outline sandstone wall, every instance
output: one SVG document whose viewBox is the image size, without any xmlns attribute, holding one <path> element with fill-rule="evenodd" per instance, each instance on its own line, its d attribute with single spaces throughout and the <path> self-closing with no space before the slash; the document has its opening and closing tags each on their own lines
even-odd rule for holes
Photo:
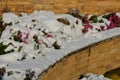
<svg viewBox="0 0 120 80">
<path fill-rule="evenodd" d="M 35 10 L 43 10 L 52 11 L 56 13 L 66 13 L 70 10 L 69 9 L 73 8 L 77 8 L 79 9 L 81 13 L 88 14 L 102 14 L 108 12 L 114 12 L 112 11 L 120 12 L 120 0 L 0 0 L 0 14 L 2 14 L 4 12 L 10 12 L 8 11 L 16 13 L 23 12 L 31 13 L 32 12 Z"/>
<path fill-rule="evenodd" d="M 103 74 L 108 71 L 111 70 L 115 69 L 119 67 L 120 67 L 120 36 L 116 37 L 109 39 L 106 40 L 92 45 L 85 48 L 70 55 L 69 55 L 61 60 L 62 61 L 57 62 L 56 64 L 52 66 L 47 70 L 42 73 L 39 78 L 39 80 L 76 80 L 78 79 L 80 75 L 88 73 Z"/>
<path fill-rule="evenodd" d="M 77 52 L 64 58 L 60 61 L 55 64 L 55 65 L 51 67 L 40 76 L 40 80 L 78 80 L 76 79 L 80 76 L 79 75 L 91 72 L 93 73 L 102 74 L 106 72 L 107 71 L 120 67 L 120 36 L 118 37 L 106 40 L 102 42 L 95 44 Z M 61 13 L 66 13 L 72 8 L 78 8 L 82 14 L 101 14 L 109 12 L 114 12 L 112 11 L 120 12 L 120 0 L 0 0 L 0 14 L 4 13 L 5 12 L 12 12 L 16 13 L 23 12 L 31 13 L 32 12 L 35 10 L 43 10 L 52 11 L 58 14 Z"/>
</svg>

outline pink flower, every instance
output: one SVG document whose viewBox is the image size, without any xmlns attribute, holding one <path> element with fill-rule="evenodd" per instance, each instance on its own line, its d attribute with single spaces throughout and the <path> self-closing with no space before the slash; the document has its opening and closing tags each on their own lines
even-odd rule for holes
<svg viewBox="0 0 120 80">
<path fill-rule="evenodd" d="M 109 18 L 110 24 L 111 25 L 107 25 L 107 30 L 117 27 L 117 26 L 120 22 L 120 18 L 117 16 L 115 12 L 111 14 Z"/>
<path fill-rule="evenodd" d="M 110 25 L 107 25 L 107 30 L 114 28 L 118 25 L 114 24 L 116 23 L 110 22 Z"/>
<path fill-rule="evenodd" d="M 101 30 L 104 31 L 105 31 L 105 26 L 100 26 Z"/>
<path fill-rule="evenodd" d="M 10 29 L 9 32 L 11 33 L 13 30 L 14 29 Z"/>
<path fill-rule="evenodd" d="M 18 31 L 18 37 L 21 38 L 22 38 L 22 34 L 21 31 Z"/>
<path fill-rule="evenodd" d="M 84 23 L 84 29 L 82 31 L 83 33 L 87 33 L 88 31 L 88 29 L 93 29 L 93 27 L 94 26 L 90 25 L 89 20 L 85 20 Z"/>
<path fill-rule="evenodd" d="M 84 28 L 82 31 L 83 33 L 87 33 L 88 31 L 89 30 Z"/>
<path fill-rule="evenodd" d="M 27 40 L 29 36 L 29 35 L 27 32 L 26 37 Z"/>
<path fill-rule="evenodd" d="M 44 36 L 52 38 L 53 37 L 52 34 L 48 33 Z"/>
</svg>

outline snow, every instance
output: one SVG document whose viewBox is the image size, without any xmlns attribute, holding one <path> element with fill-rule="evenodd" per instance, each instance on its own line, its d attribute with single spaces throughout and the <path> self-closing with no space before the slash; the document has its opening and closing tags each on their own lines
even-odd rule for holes
<svg viewBox="0 0 120 80">
<path fill-rule="evenodd" d="M 104 19 L 104 23 L 91 23 L 89 24 L 93 26 L 93 30 L 89 28 L 87 33 L 83 33 L 82 30 L 84 28 L 81 20 L 72 16 L 68 14 L 62 14 L 56 15 L 52 12 L 42 11 L 38 11 L 40 12 L 35 12 L 32 14 L 27 15 L 22 13 L 24 15 L 22 16 L 18 16 L 12 13 L 4 13 L 2 17 L 5 25 L 6 24 L 12 23 L 12 25 L 8 25 L 2 33 L 0 40 L 0 43 L 3 43 L 3 45 L 8 45 L 8 47 L 3 51 L 7 52 L 13 49 L 15 51 L 2 55 L 0 55 L 0 67 L 5 67 L 6 71 L 6 72 L 3 77 L 3 80 L 24 80 L 26 74 L 33 72 L 31 71 L 35 71 L 33 78 L 32 76 L 32 80 L 36 80 L 37 79 L 39 74 L 40 74 L 50 66 L 54 64 L 65 56 L 75 51 L 80 49 L 98 42 L 116 36 L 120 35 L 120 28 L 114 28 L 106 31 L 98 32 L 96 28 L 100 29 L 100 26 L 107 26 L 104 24 L 110 24 L 109 21 L 105 20 Z M 71 24 L 67 25 L 57 20 L 56 19 L 61 18 L 67 20 Z M 9 75 L 6 73 L 10 71 L 12 71 L 12 75 Z M 120 14 L 116 14 L 120 16 Z M 52 45 L 57 44 L 54 46 Z M 29 70 L 28 72 L 26 71 Z"/>
<path fill-rule="evenodd" d="M 2 15 L 4 23 L 8 23 L 13 22 L 13 24 L 17 23 L 19 20 L 18 16 L 12 13 L 9 13 L 9 15 L 3 14 L 3 17 Z"/>
<path fill-rule="evenodd" d="M 92 73 L 88 73 L 87 75 L 86 73 L 86 76 L 79 80 L 113 80 L 108 78 L 107 78 L 102 75 L 97 75 Z"/>
</svg>

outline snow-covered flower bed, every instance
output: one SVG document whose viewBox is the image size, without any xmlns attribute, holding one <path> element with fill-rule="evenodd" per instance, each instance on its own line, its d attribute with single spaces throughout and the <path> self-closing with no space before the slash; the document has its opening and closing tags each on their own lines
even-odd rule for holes
<svg viewBox="0 0 120 80">
<path fill-rule="evenodd" d="M 102 16 L 92 15 L 85 19 L 80 19 L 68 14 L 59 14 L 57 15 L 52 12 L 42 11 L 38 11 L 40 12 L 35 12 L 32 14 L 27 15 L 29 14 L 22 13 L 20 17 L 12 13 L 4 13 L 2 16 L 2 26 L 6 26 L 5 30 L 2 33 L 0 39 L 0 78 L 4 80 L 25 80 L 29 78 L 33 80 L 35 80 L 41 72 L 48 68 L 48 67 L 68 54 L 78 49 L 82 48 L 91 44 L 108 38 L 120 34 L 120 29 L 116 27 L 120 27 L 120 13 L 109 13 Z M 112 28 L 116 28 L 112 30 L 110 30 Z"/>
<path fill-rule="evenodd" d="M 86 73 L 86 76 L 78 80 L 113 80 L 111 79 L 104 77 L 104 75 L 97 75 L 92 73 L 88 73 L 87 75 Z"/>
</svg>

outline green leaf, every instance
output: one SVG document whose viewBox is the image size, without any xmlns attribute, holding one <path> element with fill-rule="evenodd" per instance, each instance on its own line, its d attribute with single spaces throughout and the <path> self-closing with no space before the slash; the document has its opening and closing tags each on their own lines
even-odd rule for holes
<svg viewBox="0 0 120 80">
<path fill-rule="evenodd" d="M 104 18 L 108 20 L 109 20 L 110 17 L 112 13 L 108 13 L 110 14 L 103 15 L 102 18 Z"/>
<path fill-rule="evenodd" d="M 89 20 L 94 23 L 97 23 L 98 21 L 98 16 L 96 15 L 94 15 L 90 17 Z"/>
<path fill-rule="evenodd" d="M 0 55 L 6 54 L 9 53 L 14 52 L 14 49 L 13 49 L 9 51 L 5 52 L 5 49 L 11 44 L 5 45 L 4 46 L 2 41 L 0 44 Z"/>
<path fill-rule="evenodd" d="M 101 19 L 100 21 L 99 19 L 99 23 L 103 23 L 105 22 Z"/>
<path fill-rule="evenodd" d="M 39 49 L 39 45 L 37 44 L 35 44 L 34 47 L 35 50 L 38 50 Z"/>
<path fill-rule="evenodd" d="M 19 52 L 22 50 L 23 46 L 19 46 L 18 51 Z"/>
<path fill-rule="evenodd" d="M 19 61 L 23 61 L 22 60 L 26 59 L 27 54 L 23 54 L 25 55 L 20 59 L 16 59 Z"/>
<path fill-rule="evenodd" d="M 13 35 L 13 38 L 15 41 L 19 41 L 19 37 L 17 35 Z"/>
<path fill-rule="evenodd" d="M 14 51 L 14 49 L 11 50 L 6 52 L 7 53 L 15 52 Z"/>
</svg>

